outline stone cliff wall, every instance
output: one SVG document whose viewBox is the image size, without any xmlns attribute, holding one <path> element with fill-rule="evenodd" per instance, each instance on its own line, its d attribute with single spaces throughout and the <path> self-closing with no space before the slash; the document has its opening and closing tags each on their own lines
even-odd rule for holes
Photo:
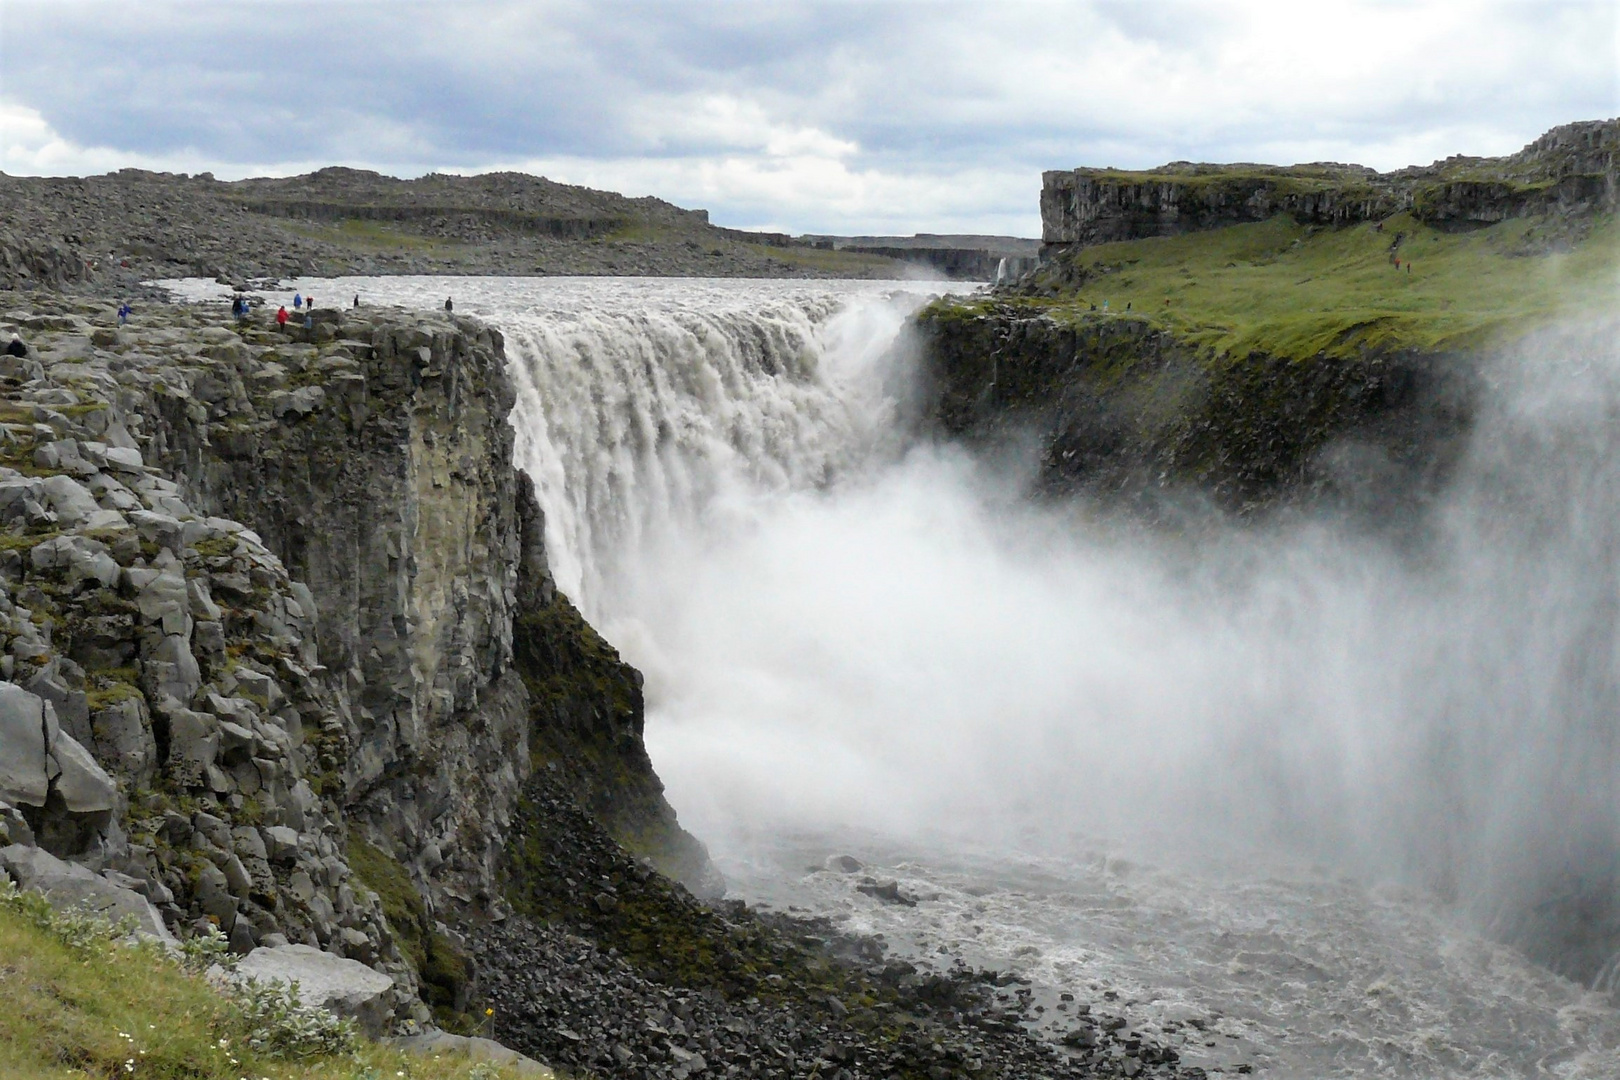
<svg viewBox="0 0 1620 1080">
<path fill-rule="evenodd" d="M 501 336 L 472 320 L 389 311 L 317 311 L 311 329 L 232 325 L 222 309 L 171 309 L 120 330 L 98 306 L 35 295 L 32 309 L 4 317 L 32 343 L 28 358 L 3 358 L 7 398 L 0 437 L 0 619 L 4 620 L 0 741 L 29 765 L 0 773 L 0 818 L 13 842 L 41 845 L 147 897 L 177 932 L 217 923 L 239 951 L 294 940 L 359 959 L 394 977 L 397 1015 L 428 1019 L 415 993 L 452 1012 L 465 1005 L 470 970 L 452 929 L 472 915 L 503 917 L 502 858 L 535 760 L 573 770 L 587 804 L 614 803 L 617 830 L 698 883 L 708 864 L 700 846 L 677 827 L 641 744 L 640 680 L 554 590 L 545 559 L 542 515 L 526 477 L 514 470 Z"/>
<path fill-rule="evenodd" d="M 1115 241 L 1174 235 L 1264 219 L 1282 212 L 1305 224 L 1342 225 L 1381 219 L 1407 209 L 1425 223 L 1443 227 L 1470 227 L 1533 214 L 1615 211 L 1620 173 L 1620 120 L 1571 124 L 1554 129 L 1514 155 L 1500 159 L 1454 158 L 1428 166 L 1383 173 L 1355 165 L 1321 164 L 1295 166 L 1174 164 L 1143 172 L 1085 168 L 1044 172 L 1040 201 L 1046 254 Z"/>
<path fill-rule="evenodd" d="M 342 778 L 349 817 L 367 823 L 395 857 L 417 869 L 422 880 L 489 900 L 510 802 L 528 771 L 525 702 L 519 678 L 510 670 L 518 557 L 544 558 L 543 546 L 524 546 L 506 414 L 511 404 L 497 335 L 469 320 L 346 317 L 331 308 L 315 326 L 314 341 L 226 342 L 214 348 L 216 363 L 190 379 L 167 380 L 155 395 L 149 450 L 198 506 L 251 524 L 315 598 L 320 664 L 353 737 Z"/>
<path fill-rule="evenodd" d="M 1013 308 L 968 314 L 945 305 L 925 310 L 919 324 L 937 421 L 947 433 L 983 444 L 1000 442 L 1037 447 L 1042 485 L 1050 491 L 1090 490 L 1128 497 L 1193 495 L 1239 513 L 1260 509 L 1285 496 L 1399 500 L 1433 489 L 1454 459 L 1473 404 L 1472 368 L 1452 356 L 1411 351 L 1371 352 L 1354 358 L 1278 359 L 1254 352 L 1243 357 L 1210 357 L 1139 317 L 1105 315 L 1065 321 Z"/>
</svg>

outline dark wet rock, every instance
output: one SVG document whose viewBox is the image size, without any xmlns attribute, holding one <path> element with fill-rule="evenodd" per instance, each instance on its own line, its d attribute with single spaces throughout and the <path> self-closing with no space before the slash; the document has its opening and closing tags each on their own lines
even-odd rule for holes
<svg viewBox="0 0 1620 1080">
<path fill-rule="evenodd" d="M 910 907 L 916 907 L 917 901 L 901 892 L 897 882 L 891 880 L 879 882 L 869 880 L 856 886 L 856 891 L 877 898 L 885 903 Z"/>
</svg>

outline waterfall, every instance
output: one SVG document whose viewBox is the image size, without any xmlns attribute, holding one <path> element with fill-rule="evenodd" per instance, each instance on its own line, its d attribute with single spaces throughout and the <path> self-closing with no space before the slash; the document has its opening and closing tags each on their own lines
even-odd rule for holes
<svg viewBox="0 0 1620 1080">
<path fill-rule="evenodd" d="M 904 353 L 894 349 L 906 303 L 757 297 L 634 309 L 603 307 L 504 319 L 520 395 L 515 418 L 522 461 L 538 480 L 559 581 L 649 675 L 649 744 L 680 808 L 708 835 L 824 820 L 1007 837 L 1071 829 L 1172 832 L 1201 842 L 1279 844 L 1370 874 L 1403 877 L 1454 897 L 1501 934 L 1590 979 L 1618 938 L 1608 930 L 1586 939 L 1569 921 L 1596 907 L 1612 922 L 1620 836 L 1614 742 L 1616 565 L 1620 462 L 1602 417 L 1620 398 L 1611 336 L 1558 338 L 1501 363 L 1470 461 L 1433 515 L 1430 544 L 1418 557 L 1321 520 L 1239 531 L 1214 522 L 1198 548 L 1116 529 L 1087 509 L 1025 503 L 1020 476 L 908 435 Z"/>
<path fill-rule="evenodd" d="M 669 296 L 638 306 L 601 305 L 516 314 L 502 320 L 518 394 L 513 416 L 519 463 L 533 475 L 547 518 L 548 549 L 557 581 L 593 617 L 612 619 L 614 597 L 624 600 L 650 547 L 699 534 L 705 518 L 747 513 L 754 501 L 824 488 L 900 445 L 897 424 L 908 395 L 885 362 L 905 316 L 929 295 L 915 290 L 865 290 L 844 296 L 824 289 L 790 297 L 741 282 L 727 298 Z"/>
<path fill-rule="evenodd" d="M 1583 981 L 1620 976 L 1620 594 L 1620 355 L 1614 323 L 1544 332 L 1481 364 L 1486 393 L 1456 477 L 1399 542 L 1334 518 L 1297 514 L 1241 527 L 1216 516 L 1182 535 L 1144 530 L 1100 504 L 1027 500 L 1027 460 L 996 460 L 918 435 L 916 365 L 902 327 L 924 294 L 889 283 L 459 280 L 456 304 L 501 326 L 518 395 L 513 417 L 520 463 L 537 481 L 557 581 L 647 678 L 649 749 L 684 821 L 717 847 L 798 828 L 860 828 L 1008 847 L 1062 847 L 1081 834 L 1166 853 L 1287 853 L 1373 879 L 1392 878 L 1433 890 L 1501 937 Z M 409 302 L 443 302 L 445 280 L 365 282 Z"/>
</svg>

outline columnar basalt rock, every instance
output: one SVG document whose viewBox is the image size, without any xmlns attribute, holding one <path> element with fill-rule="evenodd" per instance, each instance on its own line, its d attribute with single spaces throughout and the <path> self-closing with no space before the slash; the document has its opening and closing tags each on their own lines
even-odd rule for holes
<svg viewBox="0 0 1620 1080">
<path fill-rule="evenodd" d="M 143 433 L 191 499 L 212 510 L 251 522 L 304 586 L 317 622 L 318 662 L 352 748 L 335 777 L 352 820 L 364 821 L 394 856 L 458 894 L 491 898 L 507 807 L 528 769 L 525 700 L 511 663 L 516 581 L 523 544 L 507 414 L 512 398 L 502 368 L 499 335 L 469 320 L 318 310 L 312 340 L 223 341 L 212 350 L 215 363 L 178 373 L 153 394 L 155 407 Z M 544 559 L 543 539 L 530 544 L 532 557 Z M 430 851 L 453 853 L 442 863 L 429 855 Z"/>
<path fill-rule="evenodd" d="M 8 842 L 29 844 L 134 885 L 180 933 L 217 924 L 238 951 L 297 942 L 356 960 L 389 976 L 394 1018 L 429 1018 L 416 993 L 426 975 L 436 1004 L 464 1006 L 467 968 L 440 927 L 477 913 L 501 915 L 500 858 L 531 760 L 531 725 L 551 720 L 535 707 L 515 657 L 514 628 L 522 611 L 566 604 L 552 586 L 533 486 L 512 467 L 511 397 L 499 334 L 472 320 L 388 310 L 317 310 L 312 328 L 230 327 L 215 309 L 176 309 L 120 329 L 99 306 L 33 297 L 34 310 L 4 316 L 0 328 L 27 336 L 30 356 L 0 363 L 8 401 L 0 415 L 0 644 L 1 819 Z M 664 836 L 680 836 L 641 747 L 638 694 L 620 780 L 644 770 Z M 638 678 L 604 645 L 602 662 Z"/>
</svg>

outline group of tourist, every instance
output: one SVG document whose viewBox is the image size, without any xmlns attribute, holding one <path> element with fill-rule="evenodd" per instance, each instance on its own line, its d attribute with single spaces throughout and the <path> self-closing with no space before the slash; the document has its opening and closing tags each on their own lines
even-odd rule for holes
<svg viewBox="0 0 1620 1080">
<path fill-rule="evenodd" d="M 295 292 L 292 302 L 294 310 L 304 312 L 303 325 L 306 330 L 313 330 L 313 317 L 312 313 L 315 305 L 312 297 L 306 297 L 299 292 Z M 291 317 L 286 306 L 279 306 L 275 319 L 278 327 L 284 330 Z"/>
</svg>

